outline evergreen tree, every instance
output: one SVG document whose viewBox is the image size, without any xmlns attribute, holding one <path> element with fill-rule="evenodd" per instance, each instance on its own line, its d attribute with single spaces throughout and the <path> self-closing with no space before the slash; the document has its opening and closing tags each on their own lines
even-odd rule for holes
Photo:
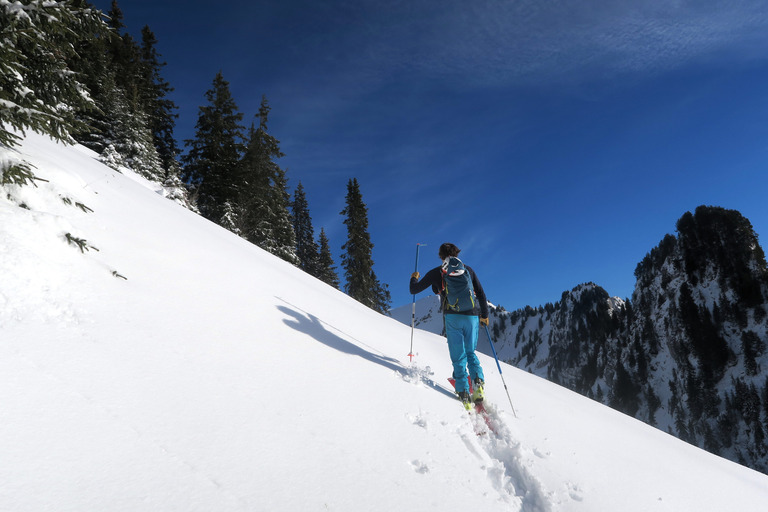
<svg viewBox="0 0 768 512">
<path fill-rule="evenodd" d="M 639 386 L 636 385 L 622 363 L 618 362 L 615 371 L 615 380 L 611 392 L 611 397 L 609 403 L 610 406 L 623 412 L 633 417 L 639 408 L 639 402 L 638 398 Z"/>
<path fill-rule="evenodd" d="M 242 219 L 244 218 L 243 208 L 237 203 L 232 201 L 227 201 L 222 208 L 222 213 L 219 225 L 237 235 L 244 238 Z"/>
<path fill-rule="evenodd" d="M 346 293 L 363 304 L 378 312 L 385 313 L 389 310 L 391 298 L 387 285 L 380 283 L 373 270 L 372 250 L 373 246 L 368 231 L 368 223 L 367 208 L 363 201 L 357 180 L 353 179 L 348 182 L 345 209 L 340 213 L 346 216 L 344 223 L 347 227 L 348 236 L 347 241 L 342 248 L 346 252 L 342 254 L 342 265 L 345 270 L 346 283 L 345 288 Z"/>
<path fill-rule="evenodd" d="M 20 138 L 18 133 L 11 133 L 11 128 L 23 133 L 27 129 L 46 134 L 58 140 L 72 142 L 72 133 L 85 127 L 75 114 L 78 110 L 93 109 L 93 101 L 89 96 L 80 75 L 74 73 L 70 62 L 78 58 L 76 50 L 84 41 L 92 39 L 108 30 L 98 11 L 79 7 L 69 2 L 51 2 L 44 0 L 30 0 L 23 2 L 0 2 L 0 144 L 15 145 Z"/>
<path fill-rule="evenodd" d="M 115 82 L 125 93 L 126 100 L 133 112 L 139 110 L 144 106 L 143 102 L 148 96 L 147 90 L 148 86 L 144 80 L 145 75 L 141 59 L 141 50 L 138 44 L 129 33 L 121 33 L 125 26 L 123 22 L 123 14 L 116 0 L 113 0 L 108 14 L 109 22 L 112 32 L 107 45 L 107 52 L 111 69 L 115 74 Z"/>
<path fill-rule="evenodd" d="M 117 0 L 112 0 L 110 9 L 107 14 L 109 26 L 116 32 L 114 33 L 119 33 L 125 26 L 123 22 L 124 16 L 122 11 L 119 6 Z"/>
<path fill-rule="evenodd" d="M 151 71 L 144 71 L 149 67 L 142 62 L 140 48 L 130 36 L 118 33 L 124 28 L 122 12 L 115 1 L 109 13 L 110 30 L 99 37 L 79 46 L 77 51 L 83 56 L 73 63 L 74 69 L 86 77 L 86 84 L 97 108 L 92 111 L 77 111 L 77 117 L 89 126 L 75 135 L 78 141 L 99 153 L 106 164 L 118 170 L 122 166 L 130 168 L 152 181 L 165 182 L 167 177 L 152 132 L 152 98 L 156 94 Z M 178 181 L 173 185 L 180 189 L 182 183 Z M 178 165 L 175 169 L 178 178 Z"/>
<path fill-rule="evenodd" d="M 323 228 L 321 228 L 319 239 L 320 248 L 318 264 L 319 273 L 317 277 L 326 283 L 337 289 L 340 289 L 340 283 L 332 257 L 328 239 Z"/>
<path fill-rule="evenodd" d="M 273 227 L 274 239 L 274 247 L 269 251 L 286 261 L 298 266 L 301 262 L 296 254 L 296 239 L 293 227 L 293 220 L 289 211 L 290 200 L 290 196 L 287 190 L 287 178 L 284 170 L 276 166 L 275 171 L 274 183 L 271 192 L 271 209 L 275 214 L 275 219 Z"/>
<path fill-rule="evenodd" d="M 111 122 L 104 127 L 102 140 L 106 145 L 102 151 L 101 158 L 107 165 L 119 170 L 120 165 L 127 167 L 150 180 L 160 182 L 164 182 L 164 173 L 161 161 L 153 142 L 151 133 L 148 127 L 148 117 L 142 110 L 134 111 L 126 103 L 124 94 L 120 87 L 114 87 L 104 99 L 104 105 L 111 116 Z"/>
<path fill-rule="evenodd" d="M 148 126 L 152 134 L 153 142 L 166 173 L 166 177 L 179 175 L 180 170 L 176 159 L 179 152 L 173 133 L 178 115 L 174 112 L 177 108 L 174 102 L 166 97 L 174 90 L 170 85 L 161 75 L 161 69 L 167 64 L 160 61 L 160 57 L 155 48 L 157 40 L 149 27 L 145 26 L 142 30 L 141 58 L 144 87 L 146 96 L 142 101 L 144 110 L 148 115 Z"/>
<path fill-rule="evenodd" d="M 242 185 L 238 196 L 239 208 L 238 212 L 241 217 L 238 221 L 243 236 L 251 242 L 293 264 L 299 265 L 300 261 L 296 253 L 296 240 L 291 217 L 289 210 L 290 197 L 287 191 L 287 181 L 285 173 L 276 163 L 276 159 L 284 156 L 279 147 L 279 141 L 267 132 L 269 108 L 266 98 L 262 98 L 258 116 L 259 120 L 259 128 L 252 125 L 246 150 L 239 167 L 239 178 Z"/>
<path fill-rule="evenodd" d="M 123 91 L 118 90 L 115 78 L 115 73 L 110 67 L 110 62 L 107 50 L 108 35 L 82 43 L 78 49 L 78 53 L 82 58 L 74 60 L 72 64 L 74 71 L 82 76 L 92 99 L 94 108 L 84 109 L 79 109 L 74 113 L 81 124 L 80 129 L 72 135 L 76 141 L 93 150 L 101 155 L 111 143 L 114 137 L 112 130 L 114 119 L 120 119 L 129 112 Z M 119 103 L 119 108 L 114 104 Z"/>
<path fill-rule="evenodd" d="M 743 331 L 741 336 L 744 365 L 747 375 L 752 376 L 757 376 L 759 368 L 756 359 L 764 351 L 764 343 L 754 331 L 748 330 L 750 331 Z"/>
<path fill-rule="evenodd" d="M 270 191 L 272 184 L 268 167 L 265 162 L 264 151 L 264 146 L 260 141 L 260 135 L 252 122 L 249 132 L 244 154 L 239 164 L 238 171 L 238 177 L 241 187 L 236 200 L 237 206 L 233 208 L 231 222 L 238 227 L 234 231 L 251 242 L 262 247 L 267 245 L 265 241 L 272 239 L 272 227 L 270 221 L 273 217 L 270 207 Z"/>
<path fill-rule="evenodd" d="M 199 108 L 195 138 L 184 142 L 190 149 L 188 153 L 182 157 L 183 169 L 183 180 L 192 186 L 200 212 L 205 218 L 221 224 L 226 203 L 235 201 L 237 197 L 238 170 L 243 138 L 241 125 L 242 117 L 229 90 L 229 85 L 220 72 L 214 78 L 212 88 L 204 94 L 210 104 Z"/>
<path fill-rule="evenodd" d="M 300 181 L 294 193 L 294 200 L 292 204 L 293 220 L 293 225 L 296 238 L 296 254 L 299 258 L 300 262 L 300 268 L 311 275 L 320 278 L 320 273 L 319 256 L 317 243 L 314 240 L 314 232 L 310 215 L 307 201 L 303 186 Z"/>
</svg>

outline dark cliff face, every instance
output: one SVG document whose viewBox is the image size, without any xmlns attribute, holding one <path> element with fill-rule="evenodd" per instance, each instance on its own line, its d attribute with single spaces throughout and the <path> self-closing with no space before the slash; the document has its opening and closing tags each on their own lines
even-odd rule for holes
<svg viewBox="0 0 768 512">
<path fill-rule="evenodd" d="M 754 308 L 765 303 L 765 288 L 768 281 L 765 256 L 750 222 L 737 211 L 714 207 L 697 207 L 695 214 L 686 213 L 677 223 L 679 245 L 685 265 L 685 272 L 694 287 L 714 271 L 719 277 L 721 287 L 733 290 L 736 300 L 742 308 Z"/>
<path fill-rule="evenodd" d="M 768 360 L 765 356 L 767 323 L 768 274 L 764 253 L 749 221 L 737 211 L 701 206 L 694 213 L 686 212 L 677 223 L 677 236 L 668 235 L 636 268 L 637 283 L 632 302 L 634 307 L 628 325 L 631 336 L 639 336 L 645 348 L 658 344 L 659 352 L 647 361 L 654 370 L 648 383 L 640 383 L 663 397 L 659 390 L 667 380 L 666 400 L 658 406 L 665 420 L 658 425 L 681 438 L 714 452 L 763 471 L 768 470 L 764 440 L 768 427 Z M 669 368 L 665 373 L 657 370 L 662 366 Z"/>
<path fill-rule="evenodd" d="M 662 274 L 665 286 L 675 277 L 683 277 L 689 286 L 708 285 L 714 278 L 720 288 L 730 290 L 735 294 L 733 298 L 743 310 L 765 305 L 768 280 L 765 256 L 750 222 L 737 211 L 714 207 L 699 206 L 694 215 L 687 211 L 677 222 L 678 236 L 668 235 L 638 265 L 635 271 L 637 282 L 636 293 L 652 282 L 657 275 Z"/>
<path fill-rule="evenodd" d="M 701 206 L 692 214 L 688 211 L 677 223 L 678 237 L 668 235 L 638 266 L 636 271 L 637 285 L 633 296 L 634 310 L 630 322 L 631 330 L 652 330 L 650 338 L 665 340 L 669 351 L 680 366 L 692 364 L 695 376 L 709 390 L 723 379 L 729 367 L 745 364 L 754 370 L 754 358 L 762 349 L 754 339 L 765 338 L 766 302 L 768 295 L 768 273 L 764 254 L 750 223 L 738 212 L 721 208 Z M 651 328 L 642 328 L 649 318 L 653 321 Z M 743 351 L 744 338 L 749 346 Z"/>
</svg>

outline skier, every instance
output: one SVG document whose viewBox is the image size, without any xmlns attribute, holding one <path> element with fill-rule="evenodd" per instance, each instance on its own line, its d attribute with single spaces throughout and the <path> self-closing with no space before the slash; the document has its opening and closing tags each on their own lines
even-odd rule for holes
<svg viewBox="0 0 768 512">
<path fill-rule="evenodd" d="M 482 402 L 484 398 L 484 374 L 478 358 L 475 352 L 478 338 L 479 324 L 488 325 L 489 309 L 484 291 L 476 274 L 469 266 L 465 266 L 457 257 L 461 249 L 450 243 L 445 243 L 440 246 L 438 256 L 444 263 L 427 272 L 422 280 L 418 271 L 412 274 L 410 282 L 410 293 L 414 295 L 424 290 L 431 285 L 433 292 L 440 295 L 446 333 L 450 355 L 453 365 L 453 377 L 455 381 L 455 389 L 465 408 L 469 409 L 472 402 Z M 466 279 L 465 272 L 470 276 L 466 283 L 472 285 L 456 291 L 455 285 L 446 287 L 446 283 L 462 276 Z M 468 375 L 473 384 L 473 391 L 470 397 Z M 469 300 L 468 306 L 459 307 L 455 304 Z"/>
</svg>

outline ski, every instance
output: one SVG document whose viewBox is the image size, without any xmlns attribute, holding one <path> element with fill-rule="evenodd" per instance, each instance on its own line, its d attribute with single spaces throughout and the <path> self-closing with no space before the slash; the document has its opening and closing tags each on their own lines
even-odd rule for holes
<svg viewBox="0 0 768 512">
<path fill-rule="evenodd" d="M 499 435 L 493 424 L 491 416 L 485 407 L 484 401 L 473 402 L 473 408 L 466 411 L 472 416 L 473 409 L 476 415 L 482 418 L 489 431 L 496 435 Z M 475 431 L 477 435 L 483 435 L 488 432 L 480 429 L 475 424 Z M 473 385 L 470 378 L 468 378 L 470 395 L 473 390 Z M 455 379 L 449 378 L 448 380 L 455 390 Z"/>
</svg>

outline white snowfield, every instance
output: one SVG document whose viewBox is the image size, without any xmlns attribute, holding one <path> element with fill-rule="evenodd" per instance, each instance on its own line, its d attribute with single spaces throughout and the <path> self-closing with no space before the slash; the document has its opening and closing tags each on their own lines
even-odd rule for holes
<svg viewBox="0 0 768 512">
<path fill-rule="evenodd" d="M 79 146 L 66 147 L 30 133 L 18 151 L 2 149 L 0 159 L 27 158 L 46 181 L 21 189 L 7 186 L 0 196 L 0 511 L 48 511 L 452 511 L 764 511 L 768 505 L 768 477 L 693 447 L 653 428 L 532 375 L 502 366 L 518 417 L 513 416 L 494 361 L 483 356 L 489 406 L 498 434 L 475 435 L 471 419 L 452 395 L 447 379 L 452 372 L 444 339 L 422 331 L 415 332 L 413 364 L 407 362 L 411 328 L 371 310 L 156 193 L 160 189 L 127 171 L 122 175 L 100 164 L 93 153 Z M 84 243 L 84 250 L 67 242 L 66 234 Z M 411 271 L 403 268 L 403 287 Z"/>
</svg>

